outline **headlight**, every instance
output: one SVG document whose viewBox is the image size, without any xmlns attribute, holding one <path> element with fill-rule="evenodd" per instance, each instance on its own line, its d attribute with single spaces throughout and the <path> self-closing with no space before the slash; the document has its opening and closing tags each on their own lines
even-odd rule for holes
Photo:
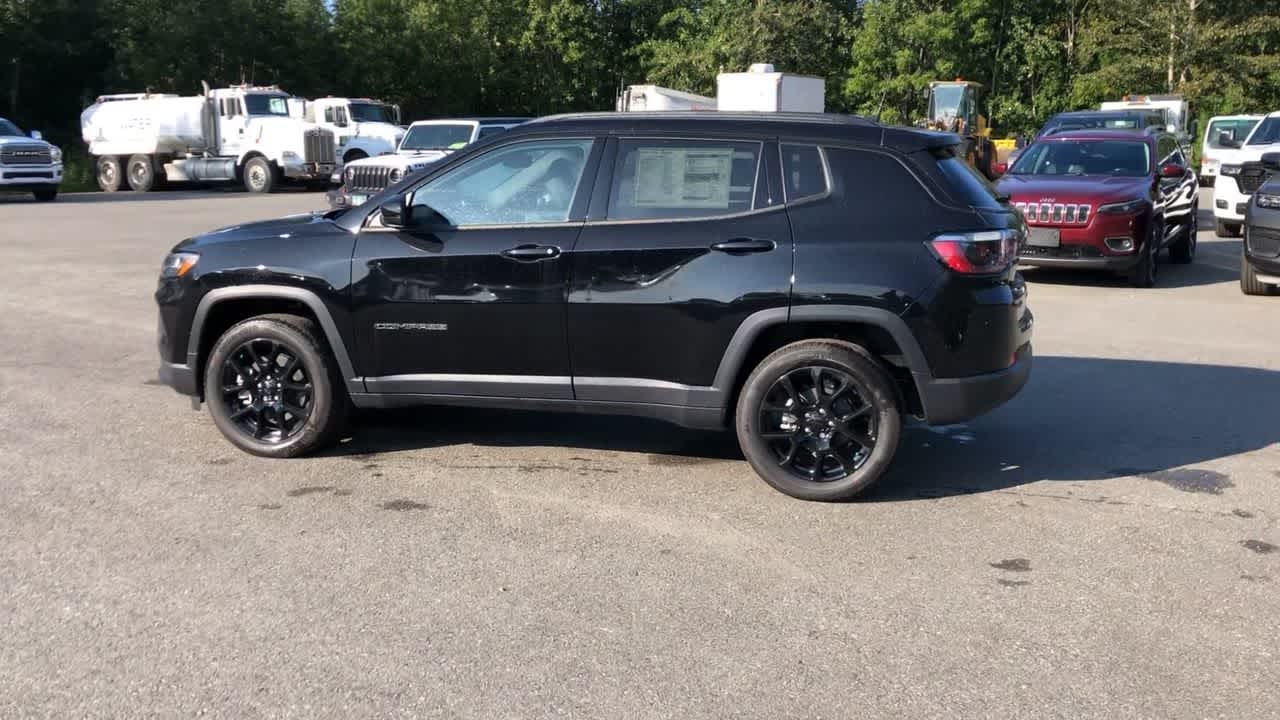
<svg viewBox="0 0 1280 720">
<path fill-rule="evenodd" d="M 199 259 L 199 255 L 195 253 L 178 252 L 167 255 L 162 265 L 161 278 L 178 278 L 182 277 L 195 267 Z"/>
<path fill-rule="evenodd" d="M 1147 202 L 1141 199 L 1132 201 L 1102 205 L 1098 209 L 1098 214 L 1117 215 L 1124 215 L 1135 214 L 1144 210 L 1147 206 Z"/>
<path fill-rule="evenodd" d="M 296 152 L 286 150 L 282 154 L 283 159 L 288 160 L 295 160 L 300 157 Z"/>
<path fill-rule="evenodd" d="M 1255 195 L 1257 205 L 1262 208 L 1275 209 L 1280 209 L 1280 195 L 1259 193 Z"/>
<path fill-rule="evenodd" d="M 54 163 L 58 163 L 62 162 L 63 154 L 61 150 L 54 146 L 51 150 L 51 161 Z"/>
<path fill-rule="evenodd" d="M 1231 165 L 1223 164 L 1220 169 L 1220 174 L 1228 176 L 1236 176 L 1240 174 L 1242 170 L 1242 165 Z"/>
<path fill-rule="evenodd" d="M 393 168 L 390 172 L 389 176 L 390 182 L 393 184 L 398 182 L 402 179 L 404 175 L 404 171 L 399 168 Z"/>
</svg>

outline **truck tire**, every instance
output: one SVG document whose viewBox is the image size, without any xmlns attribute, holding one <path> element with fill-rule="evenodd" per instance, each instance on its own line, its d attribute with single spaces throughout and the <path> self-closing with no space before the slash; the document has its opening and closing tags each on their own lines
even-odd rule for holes
<svg viewBox="0 0 1280 720">
<path fill-rule="evenodd" d="M 129 159 L 127 167 L 127 176 L 129 185 L 134 192 L 145 193 L 152 190 L 156 182 L 155 166 L 150 155 L 136 154 Z"/>
<path fill-rule="evenodd" d="M 97 184 L 103 192 L 114 193 L 121 189 L 125 174 L 118 156 L 100 156 L 97 161 L 96 174 Z"/>
<path fill-rule="evenodd" d="M 56 199 L 58 192 L 58 188 L 51 188 L 49 189 L 35 190 L 33 193 L 36 201 L 43 203 L 51 202 Z"/>
<path fill-rule="evenodd" d="M 243 168 L 243 175 L 244 185 L 247 191 L 253 193 L 265 194 L 273 192 L 277 183 L 276 170 L 270 161 L 263 157 L 256 157 L 249 160 Z"/>
<path fill-rule="evenodd" d="M 1215 235 L 1220 238 L 1237 238 L 1241 236 L 1242 230 L 1242 225 L 1237 223 L 1230 223 L 1219 220 L 1215 220 Z"/>
<path fill-rule="evenodd" d="M 736 408 L 735 428 L 742 451 L 752 467 L 771 487 L 799 499 L 826 501 L 846 500 L 860 493 L 883 475 L 897 451 L 902 425 L 901 410 L 895 384 L 883 367 L 863 348 L 851 343 L 832 340 L 806 340 L 787 345 L 768 356 L 755 368 L 743 386 Z"/>
<path fill-rule="evenodd" d="M 1242 253 L 1241 260 L 1240 288 L 1243 294 L 1254 296 L 1276 295 L 1280 288 L 1260 282 L 1255 270 Z"/>
</svg>

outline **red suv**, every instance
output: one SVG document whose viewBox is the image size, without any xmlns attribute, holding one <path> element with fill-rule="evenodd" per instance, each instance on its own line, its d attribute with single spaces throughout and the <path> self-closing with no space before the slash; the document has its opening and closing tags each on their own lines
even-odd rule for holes
<svg viewBox="0 0 1280 720">
<path fill-rule="evenodd" d="M 1088 130 L 1056 134 L 1041 138 L 1025 150 L 996 187 L 1024 216 L 1029 229 L 1020 252 L 1020 263 L 1033 266 L 1068 267 L 1111 270 L 1126 274 L 1133 285 L 1146 288 L 1155 284 L 1159 251 L 1167 246 L 1172 262 L 1189 264 L 1195 256 L 1197 227 L 1195 208 L 1198 186 L 1197 176 L 1189 169 L 1183 150 L 1174 135 L 1158 132 Z"/>
</svg>

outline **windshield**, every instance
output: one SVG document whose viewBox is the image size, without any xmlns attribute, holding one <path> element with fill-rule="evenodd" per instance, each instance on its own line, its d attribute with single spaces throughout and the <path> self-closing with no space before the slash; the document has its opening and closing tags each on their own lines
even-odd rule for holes
<svg viewBox="0 0 1280 720">
<path fill-rule="evenodd" d="M 1150 173 L 1150 153 L 1148 145 L 1143 142 L 1116 140 L 1071 140 L 1036 143 L 1021 155 L 1009 173 L 1013 175 L 1044 175 L 1142 177 Z"/>
<path fill-rule="evenodd" d="M 401 144 L 401 150 L 445 150 L 461 148 L 470 142 L 473 129 L 472 124 L 435 124 L 413 126 L 408 131 Z"/>
<path fill-rule="evenodd" d="M 247 115 L 252 116 L 258 115 L 281 116 L 289 116 L 286 96 L 278 95 L 251 94 L 243 96 Z"/>
<path fill-rule="evenodd" d="M 383 105 L 371 103 L 362 103 L 352 102 L 350 105 L 350 111 L 352 119 L 357 122 L 366 122 L 395 123 L 387 107 Z"/>
<path fill-rule="evenodd" d="M 8 120 L 0 119 L 0 136 L 17 136 L 21 137 L 25 135 L 18 127 Z"/>
<path fill-rule="evenodd" d="M 1140 128 L 1140 118 L 1136 115 L 1093 115 L 1091 116 L 1075 116 L 1051 119 L 1041 131 L 1040 135 L 1044 135 L 1051 130 L 1061 131 L 1101 129 L 1131 130 Z"/>
<path fill-rule="evenodd" d="M 1249 146 L 1274 144 L 1280 142 L 1280 117 L 1269 117 L 1262 121 L 1247 142 Z"/>
<path fill-rule="evenodd" d="M 1224 148 L 1220 141 L 1222 133 L 1226 133 L 1236 143 L 1242 143 L 1249 133 L 1258 123 L 1259 119 L 1225 119 L 1211 122 L 1207 131 L 1206 142 L 1210 148 Z"/>
</svg>

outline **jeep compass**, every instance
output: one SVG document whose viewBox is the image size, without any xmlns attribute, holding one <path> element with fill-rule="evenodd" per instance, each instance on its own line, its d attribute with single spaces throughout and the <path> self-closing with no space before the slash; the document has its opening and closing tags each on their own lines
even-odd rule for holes
<svg viewBox="0 0 1280 720">
<path fill-rule="evenodd" d="M 533 121 L 459 151 L 354 208 L 230 227 L 182 242 L 165 258 L 157 292 L 162 379 L 207 407 L 218 429 L 245 452 L 293 458 L 337 439 L 349 409 L 434 404 L 640 415 L 695 428 L 733 428 L 749 464 L 773 487 L 798 498 L 830 500 L 853 497 L 885 473 L 897 449 L 904 419 L 913 415 L 930 424 L 954 424 L 993 410 L 1017 394 L 1030 375 L 1032 321 L 1025 285 L 1014 267 L 1024 220 L 958 157 L 955 135 L 883 126 L 861 118 L 826 115 L 699 113 L 612 113 L 554 117 Z"/>
</svg>

